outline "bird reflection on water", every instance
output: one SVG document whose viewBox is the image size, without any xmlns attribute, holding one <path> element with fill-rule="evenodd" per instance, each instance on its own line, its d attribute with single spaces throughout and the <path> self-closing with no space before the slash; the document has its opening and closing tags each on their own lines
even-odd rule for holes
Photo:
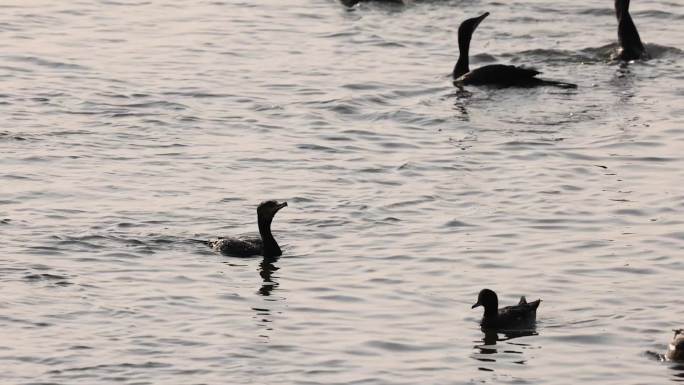
<svg viewBox="0 0 684 385">
<path fill-rule="evenodd" d="M 273 303 L 281 299 L 276 296 L 271 296 L 272 293 L 279 285 L 275 278 L 278 278 L 272 274 L 280 269 L 274 265 L 279 259 L 276 257 L 264 257 L 260 263 L 258 269 L 259 274 L 261 278 L 261 285 L 257 294 L 263 297 L 263 306 L 269 303 Z M 269 335 L 273 328 L 273 311 L 270 306 L 251 307 L 255 312 L 254 318 L 259 326 L 265 330 L 258 336 L 269 341 Z M 275 311 L 276 315 L 279 312 Z"/>
<path fill-rule="evenodd" d="M 672 377 L 672 382 L 684 382 L 684 363 L 680 362 L 675 362 L 668 360 L 665 354 L 657 352 L 651 351 L 646 351 L 645 356 L 653 360 L 654 360 L 669 364 L 669 369 L 673 370 Z"/>
<path fill-rule="evenodd" d="M 454 93 L 455 98 L 454 105 L 454 109 L 460 114 L 455 117 L 462 121 L 466 122 L 470 121 L 470 119 L 466 105 L 467 105 L 468 101 L 472 95 L 472 93 L 464 89 L 460 89 Z"/>
<path fill-rule="evenodd" d="M 671 364 L 670 369 L 674 371 L 673 376 L 672 382 L 684 382 L 684 364 L 682 363 L 675 363 Z"/>
<path fill-rule="evenodd" d="M 632 109 L 634 104 L 634 100 L 632 100 L 637 91 L 635 83 L 636 77 L 634 73 L 622 62 L 617 68 L 609 83 L 613 86 L 612 91 L 617 98 L 616 103 L 618 107 L 622 107 L 624 109 Z"/>
<path fill-rule="evenodd" d="M 532 348 L 532 345 L 518 342 L 510 342 L 511 340 L 522 337 L 538 335 L 537 331 L 533 329 L 527 329 L 525 330 L 513 330 L 507 331 L 483 330 L 484 336 L 482 340 L 476 342 L 474 348 L 478 350 L 473 356 L 474 359 L 481 362 L 495 363 L 497 360 L 501 361 L 503 356 L 497 357 L 493 355 L 500 354 L 509 354 L 522 355 L 524 350 Z M 524 359 L 515 359 L 510 362 L 515 364 L 524 365 L 527 361 Z M 492 371 L 495 369 L 480 367 L 479 370 L 486 371 Z M 497 348 L 497 342 L 505 342 L 505 344 Z"/>
<path fill-rule="evenodd" d="M 273 273 L 279 270 L 279 268 L 273 264 L 279 259 L 275 258 L 265 257 L 262 261 L 259 266 L 259 274 L 262 279 L 262 284 L 259 290 L 258 289 L 258 294 L 266 297 L 271 295 L 271 292 L 279 285 L 278 282 L 273 280 Z"/>
</svg>

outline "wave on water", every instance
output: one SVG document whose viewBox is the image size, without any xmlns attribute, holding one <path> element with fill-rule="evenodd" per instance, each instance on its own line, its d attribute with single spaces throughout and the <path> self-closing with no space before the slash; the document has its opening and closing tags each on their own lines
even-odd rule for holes
<svg viewBox="0 0 684 385">
<path fill-rule="evenodd" d="M 477 65 L 483 65 L 500 62 L 504 63 L 508 62 L 515 65 L 526 66 L 543 70 L 545 65 L 560 66 L 566 66 L 569 64 L 582 64 L 605 63 L 613 62 L 614 58 L 620 46 L 617 42 L 598 47 L 589 47 L 576 51 L 552 49 L 534 49 L 505 53 L 495 56 L 490 54 L 479 54 L 471 56 L 471 61 Z M 650 60 L 659 59 L 674 59 L 681 58 L 684 51 L 678 48 L 649 43 L 646 43 L 646 49 L 650 56 Z M 501 60 L 497 60 L 498 56 Z"/>
<path fill-rule="evenodd" d="M 586 58 L 590 62 L 611 62 L 619 49 L 619 44 L 615 42 L 609 44 L 597 47 L 588 47 L 580 50 L 580 57 Z M 653 43 L 644 43 L 646 50 L 652 59 L 668 59 L 681 58 L 684 51 L 675 47 L 665 46 Z"/>
<path fill-rule="evenodd" d="M 546 63 L 564 65 L 571 63 L 590 63 L 611 62 L 619 48 L 619 44 L 617 42 L 597 47 L 587 47 L 578 51 L 549 49 L 534 49 L 502 54 L 500 56 L 511 61 L 511 63 Z M 681 57 L 684 51 L 678 48 L 651 43 L 645 43 L 646 49 L 652 59 L 677 58 Z M 490 61 L 496 61 L 495 59 L 487 58 Z M 474 58 L 478 58 L 481 55 L 478 55 Z"/>
<path fill-rule="evenodd" d="M 7 60 L 32 64 L 41 67 L 45 67 L 68 71 L 85 70 L 89 69 L 87 67 L 77 64 L 45 59 L 33 56 L 11 56 L 4 58 Z"/>
</svg>

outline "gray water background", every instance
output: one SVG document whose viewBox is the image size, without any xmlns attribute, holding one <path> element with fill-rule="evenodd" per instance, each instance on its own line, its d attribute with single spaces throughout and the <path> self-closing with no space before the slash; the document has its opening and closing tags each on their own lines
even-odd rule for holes
<svg viewBox="0 0 684 385">
<path fill-rule="evenodd" d="M 558 384 L 660 384 L 684 379 L 684 369 L 652 358 L 647 352 L 663 352 L 674 328 L 684 326 L 681 289 L 684 278 L 684 83 L 683 66 L 684 9 L 679 1 L 632 1 L 632 16 L 654 58 L 622 68 L 608 60 L 617 36 L 612 1 L 432 1 L 401 7 L 367 3 L 350 10 L 331 0 L 193 1 L 36 1 L 6 2 L 0 6 L 0 378 L 2 384 Z M 449 75 L 457 56 L 456 31 L 461 20 L 491 11 L 476 32 L 471 50 L 472 67 L 497 62 L 539 67 L 547 78 L 578 83 L 579 89 L 453 89 Z M 276 262 L 225 257 L 192 240 L 256 232 L 255 206 L 264 198 L 289 201 L 272 225 L 285 254 Z M 542 297 L 536 335 L 485 343 L 478 324 L 482 311 L 469 309 L 484 286 L 499 291 L 501 304 Z"/>
</svg>

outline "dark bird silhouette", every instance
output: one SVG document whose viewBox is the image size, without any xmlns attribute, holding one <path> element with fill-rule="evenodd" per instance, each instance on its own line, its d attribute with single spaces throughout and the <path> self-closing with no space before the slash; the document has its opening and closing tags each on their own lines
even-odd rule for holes
<svg viewBox="0 0 684 385">
<path fill-rule="evenodd" d="M 557 81 L 540 79 L 536 77 L 540 72 L 534 69 L 501 64 L 487 65 L 471 71 L 469 67 L 469 51 L 471 39 L 474 32 L 477 27 L 490 13 L 487 12 L 477 17 L 465 20 L 459 27 L 458 32 L 459 57 L 455 66 L 452 74 L 454 81 L 454 85 L 461 87 L 464 85 L 490 85 L 502 87 L 509 87 L 513 86 L 520 87 L 553 86 L 564 88 L 576 88 L 578 85 Z"/>
<path fill-rule="evenodd" d="M 477 302 L 471 308 L 475 308 L 479 306 L 484 306 L 484 314 L 481 323 L 482 329 L 498 329 L 502 330 L 511 329 L 529 328 L 534 327 L 536 320 L 536 311 L 541 301 L 540 299 L 529 303 L 526 301 L 525 297 L 521 297 L 519 304 L 502 308 L 498 308 L 498 297 L 496 293 L 489 289 L 482 289 L 479 294 Z"/>
<path fill-rule="evenodd" d="M 375 1 L 378 2 L 396 4 L 404 4 L 404 0 L 341 0 L 341 3 L 347 7 L 351 7 L 361 2 Z"/>
<path fill-rule="evenodd" d="M 277 257 L 283 254 L 271 231 L 271 223 L 276 213 L 281 209 L 287 206 L 287 202 L 280 203 L 274 200 L 270 200 L 261 203 L 257 208 L 258 225 L 260 236 L 259 238 L 220 238 L 215 241 L 209 242 L 209 245 L 215 250 L 229 256 L 244 257 L 259 255 L 266 257 Z"/>
<path fill-rule="evenodd" d="M 673 331 L 675 332 L 673 339 L 668 346 L 668 349 L 665 355 L 668 360 L 675 361 L 684 361 L 684 329 L 678 329 Z"/>
<path fill-rule="evenodd" d="M 615 11 L 618 22 L 618 39 L 620 47 L 615 57 L 616 59 L 621 60 L 628 61 L 648 58 L 648 54 L 641 40 L 638 32 L 629 12 L 630 0 L 615 0 Z"/>
</svg>

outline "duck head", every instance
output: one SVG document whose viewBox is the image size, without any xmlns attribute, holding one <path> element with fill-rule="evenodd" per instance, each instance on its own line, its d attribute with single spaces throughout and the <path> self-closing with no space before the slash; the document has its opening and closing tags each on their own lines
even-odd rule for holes
<svg viewBox="0 0 684 385">
<path fill-rule="evenodd" d="M 496 313 L 498 309 L 498 298 L 497 294 L 493 291 L 489 289 L 484 289 L 479 292 L 477 303 L 473 304 L 471 308 L 473 309 L 482 305 L 485 309 L 485 314 L 492 312 Z"/>
</svg>

